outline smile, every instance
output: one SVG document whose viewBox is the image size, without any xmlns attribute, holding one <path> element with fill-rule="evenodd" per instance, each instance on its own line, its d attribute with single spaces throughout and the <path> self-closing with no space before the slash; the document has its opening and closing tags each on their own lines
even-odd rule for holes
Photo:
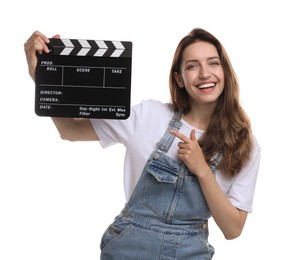
<svg viewBox="0 0 291 260">
<path fill-rule="evenodd" d="M 216 83 L 206 83 L 204 84 L 198 85 L 197 88 L 200 89 L 206 89 L 215 87 Z"/>
</svg>

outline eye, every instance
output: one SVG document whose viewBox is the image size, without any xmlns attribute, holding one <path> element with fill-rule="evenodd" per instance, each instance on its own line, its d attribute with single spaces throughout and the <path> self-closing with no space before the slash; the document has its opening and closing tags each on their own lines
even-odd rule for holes
<svg viewBox="0 0 291 260">
<path fill-rule="evenodd" d="M 214 67 L 218 66 L 222 65 L 221 64 L 220 60 L 216 59 L 214 60 L 210 60 L 210 64 L 209 62 L 210 66 L 214 66 Z"/>
<path fill-rule="evenodd" d="M 198 63 L 189 63 L 186 65 L 186 69 L 189 70 L 194 70 L 198 68 L 199 67 Z"/>
</svg>

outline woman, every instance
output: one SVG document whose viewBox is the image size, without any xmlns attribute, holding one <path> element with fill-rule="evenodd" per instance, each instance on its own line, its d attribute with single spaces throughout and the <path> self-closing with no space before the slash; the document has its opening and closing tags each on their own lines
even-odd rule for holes
<svg viewBox="0 0 291 260">
<path fill-rule="evenodd" d="M 146 100 L 132 107 L 130 117 L 126 120 L 81 119 L 65 118 L 52 118 L 62 138 L 70 141 L 83 140 L 98 140 L 104 148 L 117 143 L 123 143 L 126 148 L 125 164 L 124 168 L 126 204 L 122 211 L 104 233 L 101 243 L 101 259 L 183 259 L 212 259 L 215 250 L 208 242 L 208 219 L 212 216 L 224 235 L 226 239 L 234 239 L 241 234 L 248 215 L 252 210 L 252 205 L 260 159 L 260 148 L 252 134 L 250 122 L 239 102 L 239 85 L 230 61 L 225 50 L 219 41 L 210 33 L 197 27 L 181 40 L 176 50 L 170 74 L 170 84 L 171 102 L 166 104 L 158 101 Z M 39 32 L 35 32 L 24 45 L 30 74 L 35 80 L 36 52 L 48 52 L 48 38 Z"/>
</svg>

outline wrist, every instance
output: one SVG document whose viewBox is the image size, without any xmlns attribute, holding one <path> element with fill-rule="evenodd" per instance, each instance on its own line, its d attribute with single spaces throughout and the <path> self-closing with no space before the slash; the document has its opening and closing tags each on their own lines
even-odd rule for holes
<svg viewBox="0 0 291 260">
<path fill-rule="evenodd" d="M 208 177 L 209 176 L 213 175 L 213 173 L 209 166 L 206 164 L 205 166 L 200 168 L 198 172 L 197 171 L 196 175 L 199 181 Z"/>
</svg>

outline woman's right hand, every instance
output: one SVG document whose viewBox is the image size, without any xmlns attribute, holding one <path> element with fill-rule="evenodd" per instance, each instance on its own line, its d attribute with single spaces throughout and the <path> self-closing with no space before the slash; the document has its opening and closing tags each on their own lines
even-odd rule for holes
<svg viewBox="0 0 291 260">
<path fill-rule="evenodd" d="M 59 132 L 61 137 L 64 139 L 72 141 L 98 141 L 99 139 L 94 130 L 91 124 L 89 119 L 85 118 L 68 118 L 56 117 L 52 119 Z M 49 43 L 49 39 L 44 35 L 38 31 L 35 31 L 25 43 L 24 46 L 29 72 L 30 75 L 35 82 L 35 73 L 37 62 L 37 53 L 41 54 L 42 53 L 49 53 L 49 49 L 47 45 Z M 60 35 L 56 35 L 51 38 L 60 38 Z"/>
<path fill-rule="evenodd" d="M 47 45 L 49 43 L 49 39 L 43 34 L 36 30 L 24 44 L 24 48 L 26 56 L 28 67 L 29 73 L 33 80 L 35 81 L 35 71 L 37 63 L 37 58 L 36 53 L 42 54 L 43 52 L 48 53 L 49 49 Z M 60 38 L 60 35 L 56 35 L 52 37 L 55 38 Z"/>
</svg>

